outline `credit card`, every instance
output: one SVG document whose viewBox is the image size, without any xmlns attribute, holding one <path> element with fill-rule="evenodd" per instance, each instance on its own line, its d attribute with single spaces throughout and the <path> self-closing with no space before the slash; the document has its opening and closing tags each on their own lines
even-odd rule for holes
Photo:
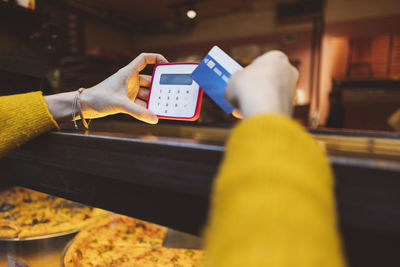
<svg viewBox="0 0 400 267">
<path fill-rule="evenodd" d="M 197 82 L 207 95 L 225 111 L 226 113 L 231 114 L 234 108 L 230 103 L 226 101 L 224 94 L 226 87 L 230 77 L 237 71 L 243 69 L 238 63 L 222 50 L 218 46 L 214 46 L 208 53 L 191 75 L 194 81 Z"/>
</svg>

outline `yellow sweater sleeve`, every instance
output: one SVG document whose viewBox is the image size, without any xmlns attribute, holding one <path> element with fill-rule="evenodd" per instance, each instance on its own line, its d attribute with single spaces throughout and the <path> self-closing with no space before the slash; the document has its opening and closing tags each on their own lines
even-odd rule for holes
<svg viewBox="0 0 400 267">
<path fill-rule="evenodd" d="M 290 119 L 280 115 L 261 115 L 242 122 L 234 130 L 228 142 L 225 156 L 215 181 L 209 225 L 206 230 L 206 257 L 205 266 L 230 267 L 272 266 L 299 267 L 334 267 L 345 266 L 338 229 L 333 190 L 333 179 L 326 155 L 308 133 L 299 125 Z"/>
<path fill-rule="evenodd" d="M 13 149 L 23 144 L 29 140 L 45 132 L 58 127 L 58 126 L 49 111 L 41 92 L 33 92 L 24 94 L 0 97 L 0 158 L 4 156 Z"/>
</svg>

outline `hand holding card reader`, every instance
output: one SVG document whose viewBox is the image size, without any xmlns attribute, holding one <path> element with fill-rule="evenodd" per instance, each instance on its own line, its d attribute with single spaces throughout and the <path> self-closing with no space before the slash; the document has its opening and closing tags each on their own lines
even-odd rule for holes
<svg viewBox="0 0 400 267">
<path fill-rule="evenodd" d="M 160 118 L 165 119 L 183 120 L 192 121 L 197 120 L 199 116 L 202 100 L 203 91 L 196 82 L 192 79 L 191 74 L 198 65 L 198 63 L 164 63 L 158 64 L 154 67 L 153 75 L 149 92 L 149 96 L 147 104 L 147 108 L 154 113 Z"/>
</svg>

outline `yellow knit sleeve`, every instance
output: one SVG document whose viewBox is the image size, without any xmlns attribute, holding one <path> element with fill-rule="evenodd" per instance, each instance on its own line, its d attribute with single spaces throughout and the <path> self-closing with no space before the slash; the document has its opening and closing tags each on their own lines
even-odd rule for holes
<svg viewBox="0 0 400 267">
<path fill-rule="evenodd" d="M 235 128 L 227 144 L 227 150 L 214 185 L 209 225 L 206 230 L 206 257 L 205 266 L 232 267 L 240 266 L 309 267 L 334 267 L 345 266 L 338 229 L 333 190 L 333 181 L 330 167 L 326 156 L 313 139 L 302 127 L 290 119 L 279 115 L 262 115 L 245 120 Z"/>
<path fill-rule="evenodd" d="M 29 140 L 45 132 L 58 127 L 58 126 L 49 111 L 41 92 L 33 92 L 24 94 L 0 97 L 0 158 L 4 156 L 13 149 L 23 144 Z"/>
</svg>

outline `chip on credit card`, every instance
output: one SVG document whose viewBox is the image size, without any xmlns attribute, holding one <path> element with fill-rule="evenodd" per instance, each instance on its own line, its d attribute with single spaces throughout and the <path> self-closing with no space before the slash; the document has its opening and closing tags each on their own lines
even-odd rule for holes
<svg viewBox="0 0 400 267">
<path fill-rule="evenodd" d="M 209 97 L 223 109 L 226 113 L 231 114 L 234 109 L 234 107 L 225 99 L 224 94 L 226 87 L 230 77 L 237 71 L 244 68 L 217 46 L 214 46 L 208 53 L 191 75 L 194 81 L 198 83 L 199 85 Z"/>
</svg>

